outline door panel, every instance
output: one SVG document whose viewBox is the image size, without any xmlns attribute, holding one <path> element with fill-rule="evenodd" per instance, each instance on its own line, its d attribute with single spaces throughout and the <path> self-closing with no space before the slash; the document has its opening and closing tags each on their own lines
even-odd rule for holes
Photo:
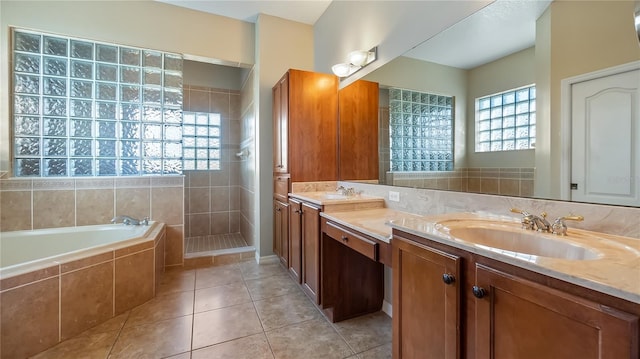
<svg viewBox="0 0 640 359">
<path fill-rule="evenodd" d="M 640 69 L 582 82 L 572 85 L 572 183 L 577 185 L 577 189 L 572 190 L 571 199 L 575 201 L 639 206 L 640 202 L 640 151 L 640 80 Z"/>
</svg>

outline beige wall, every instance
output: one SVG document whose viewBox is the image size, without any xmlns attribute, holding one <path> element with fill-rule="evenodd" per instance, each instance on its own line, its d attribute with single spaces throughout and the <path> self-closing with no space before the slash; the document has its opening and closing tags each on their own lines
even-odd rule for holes
<svg viewBox="0 0 640 359">
<path fill-rule="evenodd" d="M 254 60 L 254 28 L 253 24 L 219 16 L 190 10 L 149 0 L 135 1 L 9 1 L 2 0 L 0 7 L 0 63 L 9 65 L 9 26 L 13 26 L 119 44 L 180 53 L 190 56 L 221 60 L 237 64 L 252 64 Z M 9 169 L 9 91 L 2 91 L 0 98 L 0 171 Z M 0 88 L 9 90 L 9 66 L 1 66 L 0 71 Z"/>
<path fill-rule="evenodd" d="M 456 68 L 400 56 L 367 76 L 363 79 L 380 83 L 386 87 L 396 87 L 425 92 L 455 97 L 455 133 L 454 142 L 455 167 L 466 167 L 465 140 L 467 93 L 467 71 Z M 389 102 L 386 99 L 380 103 Z"/>
<path fill-rule="evenodd" d="M 540 38 L 536 44 L 549 58 L 548 74 L 539 73 L 549 80 L 548 93 L 550 107 L 548 117 L 538 117 L 542 132 L 538 133 L 540 147 L 535 148 L 541 152 L 536 154 L 536 196 L 547 198 L 560 198 L 560 163 L 562 147 L 561 138 L 561 81 L 566 78 L 618 65 L 640 60 L 640 48 L 635 32 L 632 14 L 634 9 L 634 1 L 556 1 L 551 4 L 547 16 L 538 21 L 538 27 L 548 27 L 548 29 L 539 29 L 538 33 L 549 32 L 550 36 Z"/>
<path fill-rule="evenodd" d="M 475 102 L 477 98 L 536 83 L 535 72 L 535 48 L 531 47 L 468 71 L 468 79 L 466 111 L 467 116 L 466 129 L 467 167 L 471 168 L 482 167 L 535 167 L 535 150 L 508 151 L 481 153 L 475 153 Z"/>
<path fill-rule="evenodd" d="M 260 245 L 256 249 L 257 255 L 264 256 L 272 253 L 273 241 L 273 171 L 272 92 L 272 88 L 286 71 L 290 68 L 313 71 L 314 38 L 312 26 L 262 14 L 260 14 L 256 26 L 256 80 L 260 92 L 255 96 L 258 110 L 256 118 L 256 151 L 259 155 L 256 171 L 256 235 L 260 240 Z"/>
</svg>

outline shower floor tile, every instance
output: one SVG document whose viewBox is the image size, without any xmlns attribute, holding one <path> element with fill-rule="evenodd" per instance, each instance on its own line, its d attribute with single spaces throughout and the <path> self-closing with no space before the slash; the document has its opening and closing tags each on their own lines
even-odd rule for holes
<svg viewBox="0 0 640 359">
<path fill-rule="evenodd" d="M 234 248 L 247 247 L 248 245 L 240 233 L 233 233 L 231 234 L 224 234 L 203 236 L 191 237 L 185 239 L 185 253 L 209 252 L 211 251 L 229 249 Z"/>
</svg>

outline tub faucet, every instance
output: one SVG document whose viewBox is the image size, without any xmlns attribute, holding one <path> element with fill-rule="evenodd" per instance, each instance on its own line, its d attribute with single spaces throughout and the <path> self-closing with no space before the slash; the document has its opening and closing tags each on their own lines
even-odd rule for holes
<svg viewBox="0 0 640 359">
<path fill-rule="evenodd" d="M 136 219 L 132 217 L 124 215 L 120 216 L 117 216 L 113 218 L 110 222 L 115 224 L 116 223 L 122 222 L 126 225 L 148 225 L 149 219 L 149 217 L 145 217 L 141 220 Z"/>
</svg>

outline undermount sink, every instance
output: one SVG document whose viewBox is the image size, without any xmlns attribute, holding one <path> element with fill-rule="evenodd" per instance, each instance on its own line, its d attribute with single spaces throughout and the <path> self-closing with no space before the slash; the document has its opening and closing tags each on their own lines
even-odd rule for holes
<svg viewBox="0 0 640 359">
<path fill-rule="evenodd" d="M 326 193 L 324 196 L 325 199 L 332 200 L 343 199 L 347 199 L 348 197 L 348 196 L 336 193 Z"/>
<path fill-rule="evenodd" d="M 524 230 L 515 226 L 510 226 L 489 222 L 480 224 L 476 222 L 466 224 L 460 222 L 455 225 L 449 225 L 440 222 L 440 231 L 456 239 L 462 240 L 487 250 L 527 260 L 526 255 L 572 260 L 591 260 L 600 258 L 602 254 L 595 250 L 570 241 L 565 239 L 553 239 L 551 234 L 546 234 Z"/>
</svg>

